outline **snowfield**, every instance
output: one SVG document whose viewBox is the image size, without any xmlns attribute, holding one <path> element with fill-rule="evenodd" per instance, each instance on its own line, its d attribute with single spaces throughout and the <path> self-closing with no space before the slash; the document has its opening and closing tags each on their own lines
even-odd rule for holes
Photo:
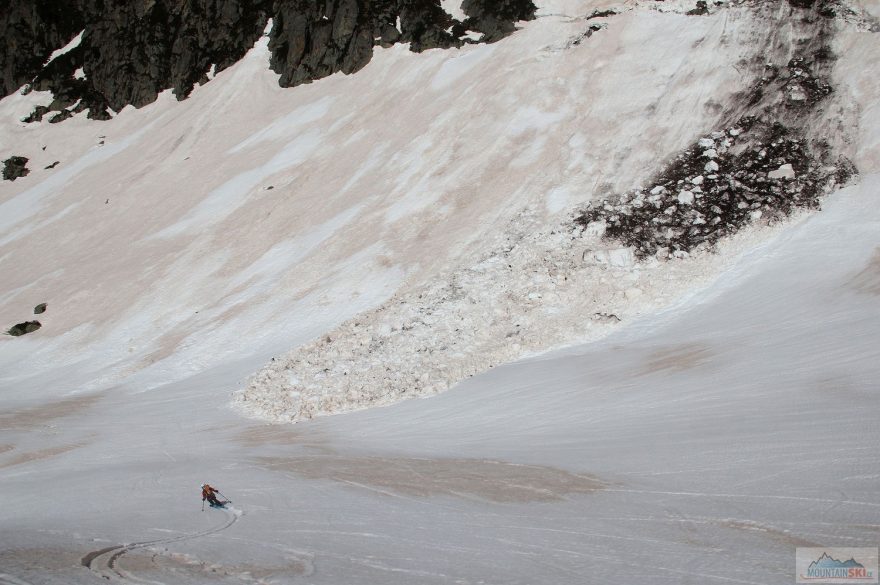
<svg viewBox="0 0 880 585">
<path fill-rule="evenodd" d="M 861 172 L 852 184 L 826 195 L 820 212 L 797 212 L 786 222 L 752 225 L 719 245 L 681 258 L 643 260 L 595 231 L 574 235 L 570 219 L 586 202 L 646 185 L 665 161 L 716 127 L 753 81 L 742 67 L 776 28 L 732 1 L 704 16 L 687 16 L 691 2 L 621 2 L 614 17 L 586 18 L 609 5 L 585 0 L 539 2 L 539 18 L 498 44 L 412 54 L 404 46 L 379 51 L 365 70 L 283 90 L 267 67 L 266 40 L 180 103 L 168 93 L 140 111 L 128 107 L 103 124 L 77 116 L 58 125 L 15 123 L 50 95 L 13 95 L 0 102 L 0 156 L 26 155 L 31 174 L 0 186 L 0 316 L 5 326 L 37 318 L 43 328 L 24 337 L 0 337 L 0 583 L 258 583 L 373 584 L 454 583 L 793 583 L 796 546 L 876 546 L 880 520 L 880 386 L 880 90 L 875 3 L 854 4 L 835 22 L 833 82 L 822 129 Z M 208 481 L 233 500 L 228 509 L 200 511 L 199 484 Z"/>
</svg>

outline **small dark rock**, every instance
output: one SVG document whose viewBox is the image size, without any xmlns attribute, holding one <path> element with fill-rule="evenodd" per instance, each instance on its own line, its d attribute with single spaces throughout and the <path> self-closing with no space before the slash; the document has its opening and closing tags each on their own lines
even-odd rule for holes
<svg viewBox="0 0 880 585">
<path fill-rule="evenodd" d="M 45 312 L 47 308 L 47 303 L 39 303 L 34 309 L 34 314 L 41 314 Z"/>
<path fill-rule="evenodd" d="M 60 162 L 61 161 L 56 161 L 51 164 L 43 168 L 47 170 L 49 169 L 52 169 L 57 166 Z"/>
<path fill-rule="evenodd" d="M 707 1 L 703 0 L 696 1 L 696 7 L 685 14 L 689 15 L 696 16 L 705 15 L 709 13 Z"/>
<path fill-rule="evenodd" d="M 585 19 L 588 20 L 598 18 L 602 18 L 614 16 L 618 13 L 611 9 L 605 10 L 600 10 L 596 9 L 598 10 L 594 10 L 592 14 Z"/>
</svg>

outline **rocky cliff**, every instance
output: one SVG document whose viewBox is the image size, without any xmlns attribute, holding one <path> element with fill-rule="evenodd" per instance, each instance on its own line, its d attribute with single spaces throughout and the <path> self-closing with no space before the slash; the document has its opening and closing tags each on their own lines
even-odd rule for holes
<svg viewBox="0 0 880 585">
<path fill-rule="evenodd" d="M 339 72 L 354 73 L 371 60 L 373 47 L 408 42 L 412 51 L 460 46 L 466 43 L 496 41 L 513 32 L 517 21 L 534 18 L 535 7 L 530 0 L 464 0 L 460 10 L 467 16 L 460 20 L 447 13 L 438 0 L 140 0 L 132 2 L 113 0 L 76 0 L 65 5 L 47 0 L 15 0 L 0 16 L 0 34 L 5 41 L 0 57 L 0 73 L 4 96 L 22 88 L 51 91 L 56 98 L 50 105 L 38 107 L 27 120 L 32 122 L 49 115 L 52 122 L 61 121 L 80 111 L 87 111 L 90 118 L 105 119 L 126 105 L 142 106 L 153 101 L 160 91 L 171 88 L 179 99 L 185 98 L 197 83 L 207 82 L 209 73 L 219 71 L 238 61 L 262 34 L 270 18 L 271 69 L 280 74 L 280 86 L 295 86 Z M 68 42 L 67 52 L 55 53 Z"/>
</svg>

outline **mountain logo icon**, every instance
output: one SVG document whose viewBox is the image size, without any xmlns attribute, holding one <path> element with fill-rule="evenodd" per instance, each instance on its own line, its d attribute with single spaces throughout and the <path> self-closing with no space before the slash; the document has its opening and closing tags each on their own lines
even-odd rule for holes
<svg viewBox="0 0 880 585">
<path fill-rule="evenodd" d="M 877 583 L 877 549 L 841 548 L 820 549 L 816 548 L 799 548 L 797 552 L 797 583 Z"/>
<path fill-rule="evenodd" d="M 864 568 L 864 565 L 857 562 L 854 558 L 850 558 L 849 560 L 842 562 L 830 556 L 826 553 L 824 553 L 820 558 L 809 565 L 808 569 L 821 568 L 846 568 L 855 567 Z"/>
</svg>

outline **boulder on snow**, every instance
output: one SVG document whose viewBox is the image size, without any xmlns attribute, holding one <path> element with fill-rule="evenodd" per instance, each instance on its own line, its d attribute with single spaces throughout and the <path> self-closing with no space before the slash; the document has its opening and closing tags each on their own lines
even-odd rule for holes
<svg viewBox="0 0 880 585">
<path fill-rule="evenodd" d="M 14 181 L 18 178 L 23 177 L 29 174 L 30 170 L 25 167 L 29 159 L 21 156 L 12 156 L 3 161 L 4 165 L 2 172 L 2 176 L 4 180 Z"/>
<path fill-rule="evenodd" d="M 36 331 L 41 328 L 42 324 L 38 321 L 29 321 L 25 322 L 19 323 L 9 328 L 6 333 L 12 336 L 19 336 Z"/>
<path fill-rule="evenodd" d="M 41 314 L 45 312 L 47 308 L 47 303 L 39 303 L 33 310 L 34 314 Z"/>
<path fill-rule="evenodd" d="M 709 13 L 708 5 L 706 0 L 697 0 L 695 8 L 694 8 L 686 12 L 686 14 L 692 16 L 696 16 L 705 15 Z"/>
</svg>

